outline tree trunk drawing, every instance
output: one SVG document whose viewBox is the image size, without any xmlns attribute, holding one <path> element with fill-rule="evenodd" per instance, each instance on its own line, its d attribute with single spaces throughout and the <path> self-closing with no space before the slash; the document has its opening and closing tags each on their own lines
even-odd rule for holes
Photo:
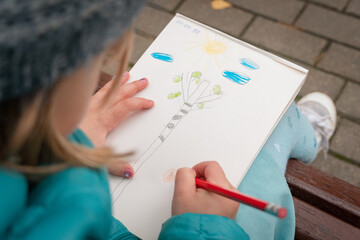
<svg viewBox="0 0 360 240">
<path fill-rule="evenodd" d="M 187 93 L 185 95 L 184 88 L 183 77 L 178 75 L 174 77 L 173 81 L 177 83 L 181 81 L 182 93 L 180 92 L 169 94 L 168 98 L 171 99 L 178 97 L 181 95 L 183 96 L 183 103 L 178 112 L 174 114 L 163 130 L 149 146 L 145 151 L 133 164 L 135 174 L 142 166 L 154 153 L 162 144 L 172 132 L 185 116 L 189 114 L 196 103 L 198 109 L 202 109 L 205 103 L 209 101 L 213 101 L 219 98 L 221 98 L 216 95 L 220 95 L 220 86 L 216 84 L 213 88 L 213 92 L 207 96 L 203 96 L 210 84 L 210 82 L 205 80 L 200 80 L 201 72 L 193 72 L 188 80 Z M 112 204 L 114 204 L 120 196 L 126 187 L 131 181 L 131 179 L 120 179 L 112 193 Z M 191 92 L 190 90 L 191 86 L 196 88 Z M 215 95 L 217 98 L 214 98 Z"/>
</svg>

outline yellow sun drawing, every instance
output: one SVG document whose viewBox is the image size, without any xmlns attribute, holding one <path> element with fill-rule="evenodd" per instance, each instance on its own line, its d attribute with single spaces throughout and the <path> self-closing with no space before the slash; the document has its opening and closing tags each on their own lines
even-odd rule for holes
<svg viewBox="0 0 360 240">
<path fill-rule="evenodd" d="M 229 42 L 222 37 L 215 34 L 210 38 L 207 32 L 204 34 L 199 36 L 199 41 L 191 42 L 186 42 L 186 44 L 192 45 L 184 50 L 187 51 L 192 52 L 188 60 L 194 67 L 201 63 L 205 63 L 205 73 L 209 64 L 215 63 L 220 70 L 220 63 L 225 59 L 227 62 L 228 60 L 227 56 L 230 48 L 233 48 L 228 46 Z"/>
<path fill-rule="evenodd" d="M 227 47 L 222 41 L 212 40 L 207 40 L 202 44 L 202 48 L 204 52 L 210 55 L 217 55 L 222 53 L 226 51 Z"/>
</svg>

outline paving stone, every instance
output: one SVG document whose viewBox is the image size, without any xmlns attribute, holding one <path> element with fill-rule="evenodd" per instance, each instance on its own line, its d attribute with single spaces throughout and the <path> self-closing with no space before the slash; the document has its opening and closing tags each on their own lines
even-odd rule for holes
<svg viewBox="0 0 360 240">
<path fill-rule="evenodd" d="M 302 8 L 304 4 L 303 2 L 292 0 L 249 0 L 246 1 L 242 0 L 228 0 L 228 2 L 232 3 L 237 6 L 244 8 L 256 13 L 262 14 L 269 17 L 282 21 L 289 23 L 293 21 Z"/>
<path fill-rule="evenodd" d="M 360 119 L 360 90 L 360 84 L 359 84 L 348 82 L 343 92 L 338 100 L 336 104 L 338 110 L 344 113 L 355 117 L 359 119 Z"/>
<path fill-rule="evenodd" d="M 234 36 L 238 36 L 250 21 L 252 17 L 252 15 L 243 11 L 231 7 L 223 10 L 216 10 L 212 9 L 209 1 L 201 0 L 188 0 L 182 4 L 178 12 L 205 24 L 210 26 Z"/>
<path fill-rule="evenodd" d="M 343 9 L 347 1 L 348 0 L 310 0 L 313 2 L 319 3 L 325 5 L 329 7 L 331 7 L 335 8 L 339 10 Z"/>
<path fill-rule="evenodd" d="M 130 62 L 131 64 L 135 64 L 145 51 L 150 45 L 151 44 L 153 40 L 149 38 L 144 37 L 137 34 L 136 33 L 133 50 L 132 54 L 130 58 Z"/>
<path fill-rule="evenodd" d="M 182 0 L 151 0 L 148 2 L 153 3 L 169 11 L 173 11 L 180 2 Z"/>
<path fill-rule="evenodd" d="M 345 80 L 336 76 L 315 69 L 308 66 L 303 66 L 309 70 L 309 73 L 304 85 L 300 91 L 299 96 L 303 96 L 311 92 L 317 91 L 322 92 L 326 94 L 331 98 L 334 100 L 338 95 L 340 91 L 345 83 Z"/>
<path fill-rule="evenodd" d="M 142 11 L 138 17 L 135 24 L 135 28 L 136 28 L 142 31 L 155 37 L 156 37 L 169 22 L 172 19 L 173 15 L 164 11 L 163 11 L 146 6 Z"/>
<path fill-rule="evenodd" d="M 326 40 L 319 38 L 298 30 L 289 27 L 282 24 L 276 23 L 265 19 L 261 17 L 257 17 L 257 18 L 247 30 L 244 35 L 243 38 L 247 41 L 257 44 L 269 49 L 280 53 L 297 59 L 312 64 L 326 44 Z"/>
<path fill-rule="evenodd" d="M 338 128 L 331 142 L 330 148 L 331 150 L 356 161 L 360 164 L 360 125 L 344 118 L 342 118 Z"/>
<path fill-rule="evenodd" d="M 328 155 L 326 161 L 322 152 L 318 154 L 318 155 L 314 162 L 310 165 L 319 169 L 324 172 L 357 186 L 360 187 L 360 169 L 359 167 L 336 158 L 336 157 L 329 155 Z"/>
<path fill-rule="evenodd" d="M 297 22 L 296 25 L 300 27 L 324 36 L 356 47 L 360 47 L 360 20 L 354 17 L 338 13 L 337 12 L 320 7 L 310 4 L 305 10 Z"/>
<path fill-rule="evenodd" d="M 346 10 L 346 12 L 358 15 L 359 17 L 360 15 L 360 0 L 351 0 L 351 1 Z"/>
<path fill-rule="evenodd" d="M 324 57 L 318 65 L 318 67 L 341 75 L 352 79 L 360 82 L 360 51 L 350 48 L 334 43 L 333 42 Z"/>
</svg>

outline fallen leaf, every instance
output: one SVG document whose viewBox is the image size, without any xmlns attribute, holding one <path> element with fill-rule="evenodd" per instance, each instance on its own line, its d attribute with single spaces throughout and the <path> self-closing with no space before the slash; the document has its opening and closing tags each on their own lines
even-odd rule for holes
<svg viewBox="0 0 360 240">
<path fill-rule="evenodd" d="M 215 10 L 220 10 L 231 7 L 232 5 L 228 2 L 224 0 L 213 0 L 211 3 L 211 7 Z"/>
</svg>

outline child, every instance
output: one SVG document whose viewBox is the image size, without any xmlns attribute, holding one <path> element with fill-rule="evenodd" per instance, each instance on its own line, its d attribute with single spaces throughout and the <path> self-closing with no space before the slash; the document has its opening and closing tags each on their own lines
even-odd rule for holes
<svg viewBox="0 0 360 240">
<path fill-rule="evenodd" d="M 0 40 L 0 164 L 0 188 L 2 192 L 0 200 L 0 239 L 81 239 L 85 238 L 106 239 L 137 239 L 122 224 L 111 216 L 111 207 L 107 176 L 104 166 L 108 166 L 114 174 L 132 178 L 133 172 L 131 166 L 116 159 L 120 158 L 104 146 L 105 138 L 130 112 L 150 108 L 155 104 L 150 100 L 132 97 L 147 86 L 149 80 L 145 79 L 126 84 L 130 74 L 124 72 L 127 66 L 133 35 L 127 28 L 143 3 L 143 0 L 105 0 L 97 2 L 88 0 L 76 2 L 62 0 L 50 1 L 33 0 L 14 4 L 1 1 L 0 22 L 2 33 Z M 327 141 L 335 127 L 333 107 L 323 95 L 317 94 L 301 101 L 300 109 L 309 116 L 316 116 L 313 122 L 317 127 L 320 118 L 331 127 L 327 128 L 320 124 L 322 135 L 316 136 L 307 118 L 293 104 L 280 122 L 255 161 L 238 189 L 243 192 L 287 207 L 290 211 L 288 219 L 280 221 L 263 213 L 230 200 L 195 187 L 194 177 L 198 176 L 229 189 L 237 190 L 227 180 L 220 166 L 215 162 L 203 162 L 191 168 L 179 169 L 176 176 L 174 196 L 172 206 L 172 217 L 164 223 L 159 239 L 191 239 L 204 238 L 221 239 L 264 239 L 294 238 L 294 215 L 292 199 L 284 177 L 288 157 L 294 157 L 310 162 L 317 153 L 318 143 Z M 97 85 L 104 54 L 103 50 L 117 52 L 120 64 L 115 78 L 91 97 Z"/>
</svg>

